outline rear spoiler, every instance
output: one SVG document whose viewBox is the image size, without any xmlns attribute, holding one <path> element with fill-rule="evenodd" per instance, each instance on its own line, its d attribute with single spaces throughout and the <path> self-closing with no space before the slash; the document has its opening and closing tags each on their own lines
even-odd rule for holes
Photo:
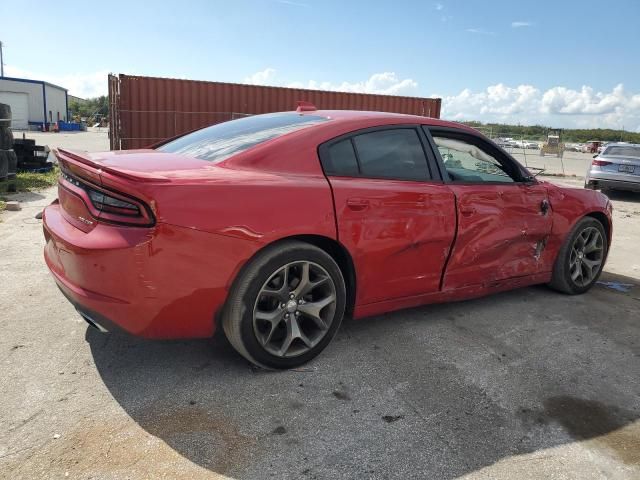
<svg viewBox="0 0 640 480">
<path fill-rule="evenodd" d="M 59 161 L 64 164 L 67 163 L 75 167 L 75 170 L 80 170 L 86 172 L 91 178 L 99 177 L 102 172 L 124 179 L 137 182 L 169 182 L 169 179 L 163 176 L 153 174 L 122 169 L 115 169 L 98 162 L 92 159 L 86 154 L 59 148 L 53 150 Z"/>
</svg>

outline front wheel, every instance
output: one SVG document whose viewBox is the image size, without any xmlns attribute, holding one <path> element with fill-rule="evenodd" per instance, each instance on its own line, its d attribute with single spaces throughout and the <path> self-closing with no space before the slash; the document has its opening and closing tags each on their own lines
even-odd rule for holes
<svg viewBox="0 0 640 480">
<path fill-rule="evenodd" d="M 262 367 L 277 369 L 293 368 L 303 364 L 315 357 L 327 346 L 340 326 L 344 314 L 346 299 L 346 289 L 341 270 L 331 256 L 317 247 L 298 241 L 286 241 L 267 248 L 256 256 L 241 273 L 231 291 L 222 319 L 225 334 L 234 348 L 248 360 Z"/>
<path fill-rule="evenodd" d="M 554 289 L 564 293 L 573 295 L 584 293 L 590 289 L 597 280 L 602 272 L 608 249 L 608 242 L 605 230 L 602 224 L 594 218 L 586 217 L 579 221 L 568 236 L 560 250 L 554 266 L 552 280 L 549 286 Z"/>
</svg>

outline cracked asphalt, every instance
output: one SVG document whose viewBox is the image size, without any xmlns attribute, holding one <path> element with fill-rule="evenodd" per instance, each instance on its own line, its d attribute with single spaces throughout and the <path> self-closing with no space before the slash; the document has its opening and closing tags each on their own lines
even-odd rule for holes
<svg viewBox="0 0 640 480">
<path fill-rule="evenodd" d="M 42 224 L 33 216 L 56 196 L 54 190 L 19 195 L 24 210 L 0 215 L 0 332 L 0 478 L 22 479 L 47 478 L 139 479 L 148 478 L 322 479 L 383 478 L 415 479 L 640 478 L 640 256 L 636 245 L 640 234 L 640 195 L 614 194 L 615 222 L 612 252 L 600 285 L 584 296 L 568 297 L 537 286 L 470 301 L 417 308 L 357 321 L 347 321 L 333 342 L 318 359 L 298 370 L 274 373 L 251 368 L 220 335 L 212 340 L 156 342 L 100 333 L 88 328 L 56 288 L 42 260 Z M 580 180 L 553 180 L 582 186 Z"/>
</svg>

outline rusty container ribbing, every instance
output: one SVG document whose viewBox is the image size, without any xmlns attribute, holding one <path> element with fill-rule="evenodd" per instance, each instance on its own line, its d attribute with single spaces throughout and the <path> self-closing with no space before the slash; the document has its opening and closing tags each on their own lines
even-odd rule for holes
<svg viewBox="0 0 640 480">
<path fill-rule="evenodd" d="M 199 128 L 248 115 L 291 110 L 295 109 L 297 101 L 309 101 L 321 109 L 339 109 L 381 111 L 410 114 L 436 118 L 440 117 L 441 99 L 353 93 L 237 84 L 121 75 L 109 75 L 110 131 L 110 145 L 112 150 L 142 148 L 171 137 Z"/>
</svg>

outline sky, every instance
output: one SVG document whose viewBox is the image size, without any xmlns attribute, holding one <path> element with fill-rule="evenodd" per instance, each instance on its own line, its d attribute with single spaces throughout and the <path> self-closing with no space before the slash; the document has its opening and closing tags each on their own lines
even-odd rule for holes
<svg viewBox="0 0 640 480">
<path fill-rule="evenodd" d="M 453 120 L 470 120 L 585 128 L 620 128 L 640 132 L 640 0 L 590 1 L 566 0 L 523 2 L 511 0 L 367 1 L 329 0 L 135 1 L 69 3 L 20 0 L 20 10 L 28 13 L 30 25 L 39 25 L 38 30 L 25 29 L 25 23 L 1 21 L 15 15 L 15 2 L 0 0 L 0 41 L 4 44 L 5 75 L 45 80 L 66 87 L 73 96 L 88 97 L 107 94 L 107 73 L 116 73 L 386 94 L 443 98 L 442 118 Z"/>
</svg>

